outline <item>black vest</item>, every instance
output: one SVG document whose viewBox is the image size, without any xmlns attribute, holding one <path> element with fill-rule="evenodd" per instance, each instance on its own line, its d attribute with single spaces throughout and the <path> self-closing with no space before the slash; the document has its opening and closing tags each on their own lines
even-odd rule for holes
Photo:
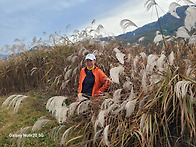
<svg viewBox="0 0 196 147">
<path fill-rule="evenodd" d="M 86 76 L 82 84 L 82 93 L 83 93 L 89 96 L 92 96 L 92 92 L 95 80 L 95 78 L 92 72 L 92 70 L 87 70 L 89 69 L 85 68 Z"/>
</svg>

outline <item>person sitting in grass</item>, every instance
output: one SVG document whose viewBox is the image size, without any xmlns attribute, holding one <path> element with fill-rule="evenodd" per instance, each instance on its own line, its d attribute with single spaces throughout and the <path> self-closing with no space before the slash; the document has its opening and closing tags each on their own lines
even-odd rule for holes
<svg viewBox="0 0 196 147">
<path fill-rule="evenodd" d="M 79 102 L 80 101 L 80 97 L 83 96 L 88 98 L 89 100 L 90 98 L 91 97 L 96 97 L 103 93 L 103 92 L 107 91 L 110 85 L 109 79 L 108 78 L 102 70 L 95 65 L 96 61 L 96 58 L 94 54 L 87 54 L 85 58 L 86 64 L 86 66 L 81 69 L 79 79 L 78 97 Z"/>
</svg>

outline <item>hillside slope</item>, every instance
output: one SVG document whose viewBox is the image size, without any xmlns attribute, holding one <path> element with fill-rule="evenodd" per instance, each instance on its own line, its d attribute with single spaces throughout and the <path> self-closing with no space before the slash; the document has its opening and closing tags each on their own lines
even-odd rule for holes
<svg viewBox="0 0 196 147">
<path fill-rule="evenodd" d="M 156 31 L 160 31 L 160 29 L 158 21 L 157 21 L 145 25 L 131 32 L 128 32 L 124 34 L 115 37 L 118 39 L 123 39 L 123 43 L 131 43 L 138 42 L 138 39 L 142 37 L 145 37 L 145 39 L 143 42 L 143 44 L 148 44 L 146 43 L 152 42 L 155 36 Z M 180 19 L 177 18 L 173 16 L 169 13 L 165 14 L 164 16 L 159 19 L 161 23 L 161 26 L 163 30 L 163 34 L 166 35 L 171 35 L 169 36 L 175 35 L 175 33 L 179 27 L 184 25 L 185 13 L 186 8 L 187 10 L 187 6 L 182 6 L 184 7 L 178 7 L 176 11 Z"/>
</svg>

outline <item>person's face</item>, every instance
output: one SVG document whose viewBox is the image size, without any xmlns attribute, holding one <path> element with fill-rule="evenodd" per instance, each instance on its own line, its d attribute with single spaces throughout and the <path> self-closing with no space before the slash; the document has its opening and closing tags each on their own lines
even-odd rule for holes
<svg viewBox="0 0 196 147">
<path fill-rule="evenodd" d="M 95 60 L 93 60 L 87 59 L 86 62 L 86 64 L 88 68 L 92 68 L 95 64 Z"/>
</svg>

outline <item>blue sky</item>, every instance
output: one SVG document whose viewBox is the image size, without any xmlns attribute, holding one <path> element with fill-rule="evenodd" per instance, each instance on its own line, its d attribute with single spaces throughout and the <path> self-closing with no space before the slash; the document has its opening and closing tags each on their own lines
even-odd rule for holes
<svg viewBox="0 0 196 147">
<path fill-rule="evenodd" d="M 13 41 L 16 39 L 16 38 L 26 43 L 30 43 L 34 37 L 43 38 L 52 33 L 60 31 L 65 33 L 70 36 L 74 30 L 81 30 L 91 25 L 92 20 L 95 19 L 96 21 L 95 26 L 98 26 L 99 24 L 103 25 L 105 33 L 109 35 L 118 35 L 124 33 L 120 25 L 120 21 L 123 19 L 129 19 L 135 23 L 139 27 L 156 20 L 155 14 L 154 10 L 147 11 L 144 5 L 147 0 L 0 0 L 0 49 L 1 49 L 0 53 L 3 53 L 3 49 L 6 44 L 10 46 L 17 43 Z M 168 10 L 169 5 L 173 0 L 156 0 L 156 1 L 164 11 L 164 13 L 160 11 L 160 16 L 164 15 Z M 131 31 L 137 28 L 133 27 L 129 27 L 126 31 Z M 69 29 L 65 29 L 69 25 Z M 43 32 L 47 32 L 45 36 Z"/>
</svg>

